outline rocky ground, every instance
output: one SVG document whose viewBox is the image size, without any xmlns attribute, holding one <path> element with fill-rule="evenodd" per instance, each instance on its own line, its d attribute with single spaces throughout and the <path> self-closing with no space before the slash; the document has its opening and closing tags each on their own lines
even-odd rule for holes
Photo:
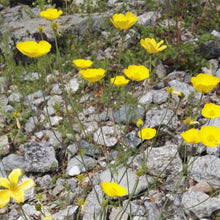
<svg viewBox="0 0 220 220">
<path fill-rule="evenodd" d="M 61 115 L 57 115 L 54 106 L 58 102 L 62 110 L 64 106 L 64 99 L 59 82 L 55 81 L 51 84 L 50 93 L 43 95 L 40 90 L 23 97 L 16 89 L 15 85 L 10 85 L 0 71 L 0 101 L 3 111 L 7 113 L 15 112 L 15 106 L 22 101 L 28 111 L 35 111 L 35 115 L 28 118 L 21 132 L 27 135 L 28 139 L 25 143 L 21 144 L 17 140 L 16 149 L 12 149 L 11 142 L 5 130 L 10 119 L 3 114 L 0 118 L 0 155 L 2 155 L 0 165 L 1 170 L 0 175 L 6 177 L 13 168 L 20 168 L 36 182 L 36 187 L 27 192 L 23 209 L 32 219 L 42 219 L 41 213 L 35 209 L 35 204 L 41 201 L 47 215 L 52 215 L 52 219 L 76 219 L 80 212 L 80 219 L 86 220 L 97 219 L 104 219 L 101 215 L 101 202 L 105 198 L 99 183 L 105 181 L 120 180 L 120 184 L 127 189 L 128 194 L 120 200 L 122 206 L 109 209 L 108 219 L 119 219 L 116 215 L 121 212 L 121 219 L 147 220 L 166 219 L 174 220 L 199 219 L 217 219 L 216 214 L 220 209 L 220 195 L 218 191 L 220 184 L 220 147 L 210 148 L 199 145 L 198 147 L 187 145 L 188 164 L 194 161 L 180 181 L 180 172 L 184 167 L 184 148 L 179 147 L 182 140 L 179 134 L 187 129 L 181 116 L 189 103 L 189 96 L 194 92 L 193 103 L 199 102 L 200 94 L 195 91 L 190 82 L 191 77 L 189 73 L 182 71 L 168 72 L 161 62 L 157 67 L 157 76 L 160 80 L 156 85 L 148 87 L 143 93 L 137 89 L 134 95 L 139 97 L 139 105 L 130 107 L 123 105 L 118 109 L 104 109 L 100 114 L 97 108 L 92 105 L 79 113 L 80 124 L 73 124 L 77 142 L 73 141 L 71 134 L 67 134 L 70 141 L 64 143 L 64 138 L 57 128 L 64 119 Z M 9 46 L 13 51 L 18 41 L 36 40 L 36 31 L 40 25 L 46 29 L 45 33 L 49 42 L 53 42 L 54 40 L 49 21 L 39 17 L 39 9 L 22 5 L 0 10 L 3 21 L 0 25 L 0 33 L 4 33 L 9 30 Z M 157 128 L 165 126 L 172 116 L 172 120 L 162 134 L 159 141 L 150 150 L 146 149 L 127 161 L 118 166 L 119 152 L 115 146 L 121 146 L 125 152 L 137 149 L 143 144 L 137 135 L 138 129 L 134 124 L 139 118 L 143 120 L 145 127 Z M 77 33 L 79 37 L 84 35 L 88 27 L 88 18 L 78 14 L 61 16 L 58 21 L 68 31 Z M 212 51 L 212 59 L 209 59 L 210 67 L 202 67 L 201 71 L 215 75 L 220 78 L 219 56 L 220 52 L 220 43 L 209 44 L 207 53 Z M 111 9 L 116 1 L 108 1 L 109 11 L 102 14 L 92 13 L 93 31 L 101 30 L 102 34 L 106 35 L 102 19 L 111 17 L 113 13 Z M 19 214 L 17 204 L 12 202 L 9 206 L 0 210 L 0 219 L 23 219 Z M 178 102 L 178 96 L 173 95 L 170 106 L 164 119 L 169 95 L 166 91 L 167 86 L 174 87 L 176 91 L 183 92 L 185 96 L 173 118 L 173 114 Z M 80 89 L 80 76 L 71 77 L 71 73 L 65 75 L 65 89 L 74 94 Z M 156 12 L 145 12 L 139 15 L 138 24 L 146 26 L 153 25 Z M 204 96 L 200 110 L 205 103 L 212 102 L 220 105 L 219 93 L 218 88 Z M 143 155 L 148 156 L 147 165 L 147 171 L 145 175 L 137 176 L 137 170 L 142 169 Z M 31 72 L 24 77 L 24 82 L 37 81 L 39 76 L 36 72 Z M 100 150 L 105 144 L 107 148 L 112 167 Z M 205 125 L 208 121 L 202 117 L 200 111 L 196 119 L 199 123 L 198 127 Z M 210 125 L 220 127 L 220 118 L 210 120 Z M 88 94 L 79 100 L 82 104 L 87 100 L 92 100 L 92 94 Z M 213 30 L 212 34 L 220 40 L 220 32 Z M 124 133 L 123 125 L 130 124 L 129 130 Z M 132 198 L 128 197 L 136 184 L 136 188 Z M 83 206 L 78 203 L 82 197 L 86 201 Z M 99 55 L 107 54 L 109 50 L 104 50 Z M 85 128 L 83 133 L 80 128 L 81 123 Z M 79 149 L 84 150 L 84 154 L 79 154 Z M 92 140 L 86 139 L 87 135 L 91 136 Z M 49 113 L 50 123 L 46 119 Z M 111 172 L 114 167 L 114 174 L 113 178 Z M 40 130 L 36 123 L 42 125 Z M 163 178 L 159 175 L 165 171 Z M 86 174 L 79 177 L 75 177 L 80 174 Z M 160 176 L 155 186 L 155 181 Z M 52 75 L 48 75 L 48 81 Z M 210 50 L 210 45 L 214 46 Z M 29 16 L 26 11 L 30 12 Z"/>
</svg>

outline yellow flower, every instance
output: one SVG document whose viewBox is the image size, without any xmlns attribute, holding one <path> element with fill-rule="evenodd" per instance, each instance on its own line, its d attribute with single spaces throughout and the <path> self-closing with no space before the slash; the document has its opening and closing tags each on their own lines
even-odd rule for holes
<svg viewBox="0 0 220 220">
<path fill-rule="evenodd" d="M 98 69 L 92 69 L 80 70 L 79 72 L 85 80 L 89 81 L 90 82 L 96 82 L 100 80 L 105 76 L 105 72 L 106 72 L 104 69 L 100 68 Z"/>
<path fill-rule="evenodd" d="M 128 29 L 136 23 L 138 19 L 133 13 L 129 12 L 128 11 L 126 15 L 120 14 L 114 14 L 111 20 L 111 17 L 110 20 L 116 28 L 120 29 L 121 30 L 126 30 Z"/>
<path fill-rule="evenodd" d="M 115 84 L 114 85 L 118 87 L 122 87 L 128 84 L 129 80 L 127 79 L 123 76 L 117 76 L 113 78 L 111 78 L 111 83 Z"/>
<path fill-rule="evenodd" d="M 124 69 L 124 73 L 127 77 L 131 79 L 131 80 L 138 81 L 145 80 L 143 79 L 149 78 L 149 69 L 142 65 L 130 65 L 129 64 L 128 69 Z"/>
<path fill-rule="evenodd" d="M 52 217 L 50 216 L 46 216 L 46 217 L 42 219 L 44 220 L 52 220 Z"/>
<path fill-rule="evenodd" d="M 141 39 L 141 41 L 140 42 L 142 46 L 146 49 L 149 54 L 155 54 L 162 51 L 168 47 L 165 45 L 161 45 L 165 42 L 162 40 L 158 43 L 156 43 L 155 39 L 151 38 L 153 39 L 149 38 L 144 38 L 146 39 Z"/>
<path fill-rule="evenodd" d="M 61 14 L 63 14 L 62 10 L 59 10 L 59 11 L 56 9 L 48 8 L 50 9 L 45 10 L 47 11 L 42 11 L 40 12 L 40 16 L 48 20 L 54 20 L 58 18 Z"/>
<path fill-rule="evenodd" d="M 191 117 L 187 117 L 184 121 L 184 123 L 186 123 L 188 125 L 195 125 L 200 123 L 197 121 L 192 120 Z"/>
<path fill-rule="evenodd" d="M 166 87 L 166 91 L 170 94 L 174 94 L 180 96 L 181 96 L 181 92 L 175 91 L 175 88 L 171 87 Z"/>
<path fill-rule="evenodd" d="M 201 112 L 204 117 L 209 118 L 214 118 L 212 119 L 219 117 L 220 117 L 220 106 L 213 103 L 208 103 L 206 104 L 205 104 L 202 110 L 202 112 Z"/>
<path fill-rule="evenodd" d="M 11 197 L 17 201 L 19 203 L 20 203 L 24 202 L 25 196 L 25 191 L 35 186 L 35 184 L 33 180 L 29 178 L 25 180 L 20 184 L 18 185 L 19 178 L 22 174 L 22 173 L 21 169 L 14 169 L 9 175 L 8 179 L 6 178 L 0 178 L 0 208 L 2 208 L 6 206 L 9 202 Z"/>
<path fill-rule="evenodd" d="M 139 127 L 142 127 L 144 123 L 143 122 L 141 119 L 139 119 L 136 124 L 138 128 Z"/>
<path fill-rule="evenodd" d="M 220 129 L 216 126 L 204 126 L 200 129 L 199 134 L 199 136 L 201 140 L 202 143 L 207 146 L 212 147 L 217 147 L 220 143 Z"/>
<path fill-rule="evenodd" d="M 16 47 L 20 52 L 29 57 L 36 58 L 46 54 L 49 52 L 50 52 L 51 46 L 51 44 L 46 41 L 41 41 L 38 43 L 34 41 L 27 41 L 23 42 L 19 42 L 16 46 Z"/>
<path fill-rule="evenodd" d="M 81 59 L 77 59 L 73 60 L 73 63 L 79 68 L 85 69 L 90 67 L 91 66 L 93 62 L 89 60 Z"/>
<path fill-rule="evenodd" d="M 191 143 L 195 144 L 200 142 L 199 131 L 197 129 L 193 128 L 191 129 L 190 129 L 186 131 L 181 133 L 180 136 L 186 141 L 184 142 Z"/>
<path fill-rule="evenodd" d="M 196 76 L 197 77 L 192 77 L 191 81 L 193 85 L 194 88 L 199 92 L 203 93 L 207 93 L 213 90 L 217 85 L 220 81 L 220 79 L 217 77 L 215 77 L 209 74 L 201 73 Z"/>
<path fill-rule="evenodd" d="M 108 183 L 110 182 L 102 182 L 101 185 L 103 192 L 107 195 L 111 197 L 118 197 L 123 196 L 127 194 L 127 191 L 125 187 L 121 186 L 118 184 L 114 182 Z"/>
<path fill-rule="evenodd" d="M 153 138 L 156 134 L 156 129 L 152 128 L 144 128 L 142 129 L 138 132 L 139 138 L 143 139 L 147 139 L 148 140 Z"/>
</svg>

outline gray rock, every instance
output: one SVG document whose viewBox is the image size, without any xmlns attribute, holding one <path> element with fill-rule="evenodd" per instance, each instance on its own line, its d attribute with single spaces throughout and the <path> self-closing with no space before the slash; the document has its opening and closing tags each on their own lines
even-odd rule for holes
<svg viewBox="0 0 220 220">
<path fill-rule="evenodd" d="M 83 129 L 82 136 L 83 137 L 85 138 L 92 135 L 98 128 L 98 123 L 96 121 L 93 121 L 89 122 L 83 122 L 83 124 L 85 128 Z"/>
<path fill-rule="evenodd" d="M 10 150 L 10 145 L 9 144 L 7 135 L 2 135 L 4 136 L 0 136 L 0 154 L 1 156 L 4 155 L 8 154 Z"/>
<path fill-rule="evenodd" d="M 154 181 L 155 180 L 151 177 L 141 176 L 139 177 L 139 181 L 135 170 L 130 168 L 126 169 L 125 167 L 120 167 L 112 170 L 108 169 L 107 169 L 100 174 L 100 181 L 103 182 L 107 181 L 108 182 L 116 182 L 120 184 L 121 186 L 125 187 L 127 191 L 127 195 L 130 195 L 136 183 L 136 181 L 138 181 L 138 183 L 134 193 L 134 195 L 136 195 L 142 191 L 146 190 L 148 187 L 150 183 L 151 185 Z"/>
<path fill-rule="evenodd" d="M 151 92 L 147 92 L 145 95 L 141 96 L 138 103 L 144 105 L 146 107 L 150 106 L 153 100 L 152 93 Z"/>
<path fill-rule="evenodd" d="M 220 67 L 216 72 L 216 76 L 220 78 Z"/>
<path fill-rule="evenodd" d="M 99 154 L 99 152 L 97 148 L 96 148 L 94 144 L 86 142 L 85 140 L 81 140 L 80 143 L 80 148 L 81 150 L 85 149 L 86 150 L 85 154 L 88 156 L 89 156 L 93 157 L 97 159 Z"/>
<path fill-rule="evenodd" d="M 62 142 L 62 136 L 60 132 L 56 131 L 47 130 L 43 130 L 35 133 L 36 137 L 39 137 L 37 138 L 42 139 L 42 142 L 48 142 L 46 143 L 50 144 L 55 147 L 60 145 Z"/>
<path fill-rule="evenodd" d="M 211 33 L 211 34 L 220 39 L 220 32 L 219 32 L 215 30 L 214 29 Z"/>
<path fill-rule="evenodd" d="M 109 220 L 127 220 L 128 218 L 128 214 L 124 212 L 123 207 L 119 207 L 115 208 L 113 207 L 109 216 Z"/>
<path fill-rule="evenodd" d="M 95 132 L 93 136 L 93 140 L 98 144 L 107 146 L 108 147 L 114 146 L 118 141 L 117 137 L 118 138 L 120 138 L 122 134 L 122 128 L 118 125 L 116 125 L 115 128 L 111 126 L 104 126 L 100 128 Z M 115 133 L 116 131 L 116 135 Z"/>
<path fill-rule="evenodd" d="M 159 211 L 155 203 L 153 202 L 151 202 L 145 201 L 144 204 L 146 211 L 146 220 L 158 220 L 159 215 Z"/>
<path fill-rule="evenodd" d="M 35 129 L 36 124 L 34 124 L 38 121 L 36 116 L 32 117 L 31 116 L 25 124 L 25 131 L 29 133 L 34 131 Z"/>
<path fill-rule="evenodd" d="M 36 178 L 35 183 L 42 189 L 46 189 L 51 188 L 52 184 L 52 180 L 51 176 L 47 174 L 48 175 L 45 175 L 41 177 Z"/>
<path fill-rule="evenodd" d="M 160 78 L 158 79 L 163 79 L 166 75 L 166 69 L 161 61 L 159 61 L 156 67 L 156 75 Z"/>
<path fill-rule="evenodd" d="M 53 147 L 53 146 L 47 144 L 35 142 L 29 142 L 31 143 L 27 143 L 26 146 L 24 153 L 25 166 L 25 170 L 29 172 L 40 172 L 45 173 L 43 172 L 53 171 L 57 170 L 58 166 L 58 162 L 55 156 L 55 151 Z"/>
<path fill-rule="evenodd" d="M 185 208 L 185 212 L 188 214 L 190 212 L 191 212 L 200 219 L 203 218 L 209 218 L 213 212 L 219 210 L 220 204 L 220 198 L 210 197 L 206 194 L 202 192 L 195 192 L 189 191 L 184 193 L 183 192 L 182 201 L 183 207 Z"/>
<path fill-rule="evenodd" d="M 55 85 L 52 85 L 52 90 L 50 91 L 57 95 L 61 95 L 62 94 L 61 85 L 57 84 L 53 84 Z"/>
<path fill-rule="evenodd" d="M 151 90 L 150 92 L 152 95 L 152 102 L 156 104 L 161 104 L 166 102 L 169 96 L 168 92 L 167 92 L 163 89 L 159 89 L 161 90 Z"/>
<path fill-rule="evenodd" d="M 79 207 L 78 206 L 74 206 L 70 205 L 68 206 L 66 206 L 68 207 L 54 214 L 52 214 L 52 219 L 62 220 L 66 220 L 67 219 L 72 220 L 76 219 L 77 213 Z"/>
<path fill-rule="evenodd" d="M 86 199 L 87 203 L 85 205 L 85 211 L 82 219 L 85 220 L 91 220 L 91 218 L 102 220 L 105 220 L 103 216 L 102 218 L 102 206 L 103 194 L 102 189 L 100 185 L 95 185 L 91 192 L 89 194 Z"/>
<path fill-rule="evenodd" d="M 213 119 L 210 120 L 209 126 L 218 126 L 216 127 L 220 128 L 220 117 Z"/>
<path fill-rule="evenodd" d="M 145 12 L 145 13 L 140 15 L 139 17 L 138 15 L 138 19 L 137 24 L 139 24 L 145 26 L 153 26 L 155 19 L 156 14 L 155 11 L 151 11 L 149 12 Z"/>
<path fill-rule="evenodd" d="M 206 152 L 207 154 L 217 156 L 215 157 L 220 157 L 220 145 L 216 146 L 218 147 L 208 147 L 206 148 Z"/>
<path fill-rule="evenodd" d="M 71 94 L 76 92 L 78 90 L 79 86 L 78 80 L 74 78 L 72 78 L 65 86 L 65 88 L 67 91 L 68 92 Z"/>
<path fill-rule="evenodd" d="M 132 107 L 123 105 L 124 106 L 121 106 L 119 110 L 113 110 L 113 114 L 114 120 L 116 123 L 120 123 L 124 124 L 131 123 L 131 122 L 135 124 L 139 118 L 143 120 L 145 109 L 140 106 L 136 107 Z M 109 115 L 109 118 L 111 118 L 111 115 Z"/>
<path fill-rule="evenodd" d="M 174 71 L 170 73 L 166 76 L 167 81 L 168 80 L 169 81 L 178 79 L 179 81 L 183 81 L 184 77 L 186 74 L 186 72 L 182 71 Z"/>
<path fill-rule="evenodd" d="M 9 155 L 3 158 L 2 161 L 3 166 L 5 171 L 12 171 L 14 169 L 19 168 L 24 169 L 25 165 L 24 157 L 23 156 L 19 156 L 15 154 L 9 154 Z"/>
<path fill-rule="evenodd" d="M 88 171 L 92 169 L 96 166 L 96 162 L 93 158 L 86 156 L 83 155 L 82 157 L 80 156 L 76 156 L 69 160 L 67 165 L 66 174 L 70 176 L 74 176 L 80 174 L 80 173 Z"/>
<path fill-rule="evenodd" d="M 43 217 L 40 211 L 36 211 L 35 206 L 36 205 L 24 204 L 22 207 L 23 210 L 26 214 L 27 219 L 26 219 L 21 216 L 16 220 L 30 220 L 34 219 L 35 216 L 40 216 L 38 217 L 42 216 Z M 43 207 L 45 208 L 45 215 L 47 216 L 52 215 L 49 212 L 47 207 Z"/>
<path fill-rule="evenodd" d="M 36 72 L 31 72 L 33 73 L 28 73 L 23 77 L 25 81 L 32 81 L 33 82 L 40 79 L 39 76 L 41 77 L 41 74 Z"/>
<path fill-rule="evenodd" d="M 133 220 L 152 220 L 150 218 L 147 218 L 147 217 L 135 216 L 133 217 Z M 153 219 L 152 219 L 153 220 Z"/>
<path fill-rule="evenodd" d="M 140 216 L 144 216 L 146 213 L 146 211 L 144 207 L 139 204 L 138 205 L 136 200 L 136 202 L 134 201 L 129 201 L 129 202 L 128 204 L 128 200 L 124 200 L 126 201 L 123 201 L 123 205 L 124 209 L 126 207 L 125 213 L 126 212 L 128 214 Z"/>
<path fill-rule="evenodd" d="M 70 145 L 67 147 L 68 160 L 71 160 L 69 159 L 73 157 L 73 156 L 77 154 L 78 150 L 77 144 L 74 143 Z"/>
<path fill-rule="evenodd" d="M 134 130 L 130 132 L 125 136 L 124 141 L 127 147 L 134 148 L 138 146 L 141 142 L 141 140 L 138 136 L 137 133 L 138 132 Z"/>
<path fill-rule="evenodd" d="M 185 94 L 184 100 L 188 100 L 187 99 L 191 93 L 194 93 L 196 99 L 199 100 L 201 95 L 197 92 L 195 90 L 193 86 L 186 84 L 188 83 L 177 81 L 179 80 L 171 80 L 173 81 L 169 81 L 168 84 L 171 87 L 175 88 L 175 91 L 184 93 L 184 96 Z"/>
<path fill-rule="evenodd" d="M 51 96 L 48 101 L 47 104 L 47 108 L 45 105 L 44 110 L 45 114 L 48 115 L 46 114 L 52 115 L 56 113 L 56 112 L 54 108 L 55 105 L 59 105 L 62 106 L 64 101 L 63 100 L 61 96 L 55 95 L 53 96 Z"/>
<path fill-rule="evenodd" d="M 29 105 L 33 103 L 35 101 L 40 98 L 44 98 L 43 97 L 42 91 L 39 90 L 39 91 L 32 93 L 26 96 L 24 102 L 25 105 Z"/>
<path fill-rule="evenodd" d="M 163 217 L 163 219 L 170 220 L 185 220 L 189 219 L 185 216 L 182 205 L 182 194 L 179 194 L 174 193 L 170 194 L 166 194 L 157 204 L 158 208 L 159 206 L 160 214 L 158 219 L 162 219 L 160 218 Z"/>
<path fill-rule="evenodd" d="M 11 102 L 20 102 L 20 101 L 22 97 L 22 95 L 18 92 L 14 92 L 8 97 L 8 101 Z"/>
<path fill-rule="evenodd" d="M 5 77 L 0 77 L 0 93 L 5 93 L 6 91 L 6 89 L 7 81 Z"/>
<path fill-rule="evenodd" d="M 57 116 L 51 116 L 50 118 L 49 116 L 50 123 L 48 122 L 45 127 L 48 129 L 52 127 L 50 126 L 54 127 L 58 125 L 59 125 L 59 124 L 63 119 L 63 117 Z"/>
<path fill-rule="evenodd" d="M 146 117 L 144 127 L 156 128 L 157 127 L 161 124 L 162 126 L 167 125 L 167 124 L 171 118 L 174 112 L 172 110 L 168 110 L 165 118 L 164 118 L 166 111 L 166 109 L 159 109 L 153 108 L 146 113 Z M 168 125 L 169 129 L 170 128 L 176 129 L 177 127 L 178 119 L 176 115 L 174 115 L 174 116 Z"/>
<path fill-rule="evenodd" d="M 202 181 L 202 180 L 207 182 L 215 187 L 219 187 L 220 183 L 220 168 L 219 170 L 220 164 L 220 158 L 217 157 L 212 155 L 204 155 L 206 156 L 198 157 L 191 157 L 188 163 L 189 165 L 188 167 L 189 177 L 198 182 Z"/>
<path fill-rule="evenodd" d="M 136 169 L 141 169 L 143 163 L 146 164 L 148 171 L 150 174 L 155 176 L 162 175 L 168 176 L 178 174 L 182 169 L 182 161 L 179 156 L 177 150 L 178 146 L 174 145 L 169 145 L 171 146 L 166 146 L 154 148 L 149 149 L 145 150 L 145 160 L 144 162 L 143 155 L 144 154 L 139 154 L 135 157 L 131 166 Z M 131 159 L 130 157 L 129 162 Z"/>
</svg>

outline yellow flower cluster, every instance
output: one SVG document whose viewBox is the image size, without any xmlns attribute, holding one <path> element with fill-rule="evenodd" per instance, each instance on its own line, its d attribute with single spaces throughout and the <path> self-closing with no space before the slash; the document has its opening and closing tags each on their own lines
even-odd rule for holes
<svg viewBox="0 0 220 220">
<path fill-rule="evenodd" d="M 77 59 L 73 60 L 73 62 L 78 68 L 85 69 L 89 68 L 92 64 L 93 62 L 90 60 L 80 59 Z"/>
<path fill-rule="evenodd" d="M 149 69 L 147 68 L 143 65 L 129 65 L 127 69 L 124 69 L 124 74 L 129 78 L 132 80 L 137 81 L 139 81 L 149 78 Z"/>
<path fill-rule="evenodd" d="M 181 135 L 187 143 L 194 143 L 192 144 L 200 143 L 200 142 L 206 146 L 213 147 L 217 147 L 220 143 L 220 130 L 218 127 L 214 126 L 203 126 L 199 131 L 193 128 L 181 133 Z"/>
<path fill-rule="evenodd" d="M 111 197 L 119 197 L 123 196 L 127 194 L 127 191 L 125 187 L 121 186 L 118 184 L 114 182 L 102 182 L 101 185 L 103 192 L 107 195 Z"/>
<path fill-rule="evenodd" d="M 123 76 L 117 76 L 113 78 L 111 78 L 111 83 L 118 87 L 122 87 L 128 84 L 129 80 L 127 79 Z"/>
<path fill-rule="evenodd" d="M 201 113 L 202 113 L 203 116 L 207 118 L 211 118 L 213 119 L 219 117 L 220 117 L 220 106 L 213 103 L 208 103 L 206 104 L 205 104 L 203 108 Z"/>
<path fill-rule="evenodd" d="M 6 206 L 10 201 L 10 198 L 12 198 L 18 202 L 16 203 L 23 203 L 25 198 L 25 191 L 35 186 L 35 184 L 33 180 L 29 178 L 23 181 L 22 183 L 18 184 L 19 180 L 19 178 L 22 174 L 22 173 L 21 169 L 15 169 L 9 174 L 8 178 L 0 178 L 0 208 L 2 208 Z"/>
</svg>

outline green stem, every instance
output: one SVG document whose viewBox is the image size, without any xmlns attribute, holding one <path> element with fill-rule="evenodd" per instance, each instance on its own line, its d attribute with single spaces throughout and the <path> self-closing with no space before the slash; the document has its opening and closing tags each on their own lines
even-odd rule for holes
<svg viewBox="0 0 220 220">
<path fill-rule="evenodd" d="M 196 120 L 195 119 L 197 115 L 202 101 L 203 95 L 203 93 L 201 93 L 201 96 L 199 101 L 197 107 L 195 114 L 193 114 L 192 119 L 192 120 Z"/>
</svg>

